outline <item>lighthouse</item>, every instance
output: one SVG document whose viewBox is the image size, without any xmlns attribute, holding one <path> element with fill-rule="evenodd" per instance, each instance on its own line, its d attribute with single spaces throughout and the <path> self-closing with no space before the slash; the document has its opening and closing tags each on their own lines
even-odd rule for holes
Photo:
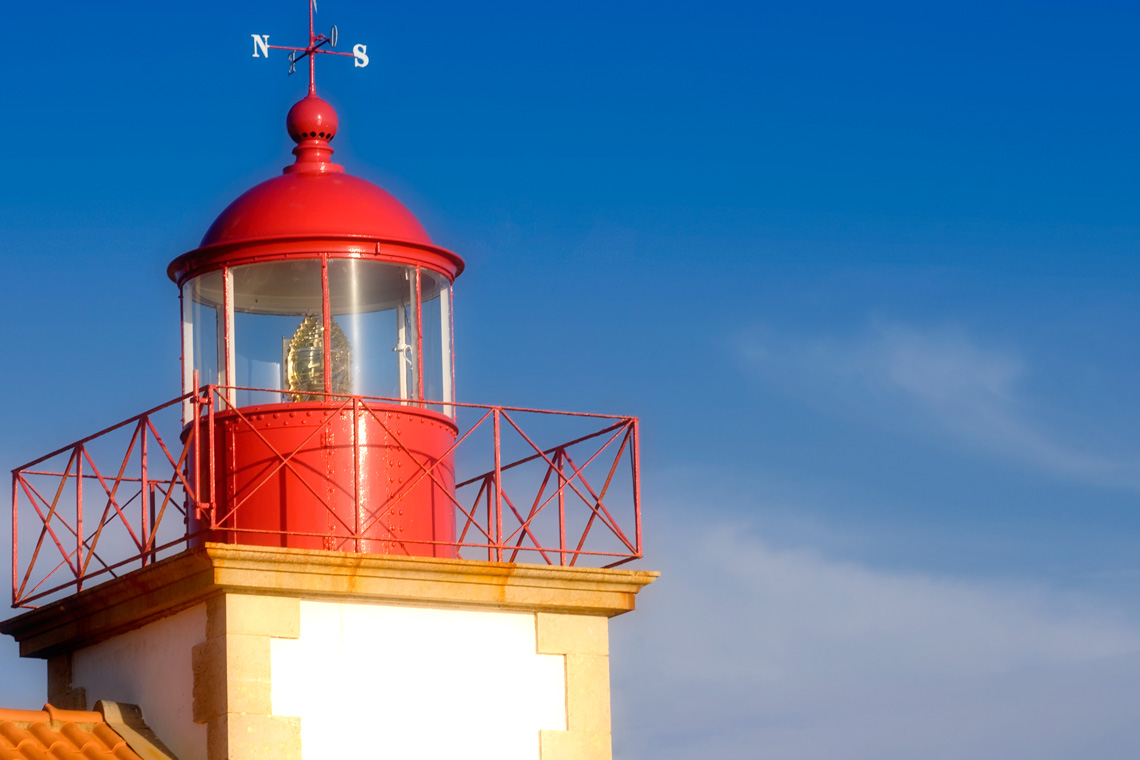
<svg viewBox="0 0 1140 760">
<path fill-rule="evenodd" d="M 624 566 L 642 557 L 637 418 L 474 404 L 456 396 L 454 284 L 466 265 L 460 256 L 435 244 L 414 215 L 391 194 L 335 163 L 332 144 L 341 127 L 336 111 L 316 93 L 315 59 L 330 52 L 367 64 L 366 46 L 335 52 L 337 33 L 314 33 L 311 2 L 309 42 L 289 51 L 290 68 L 307 57 L 310 87 L 284 119 L 295 147 L 281 174 L 250 188 L 222 211 L 197 245 L 168 264 L 179 305 L 182 386 L 175 398 L 27 463 L 13 471 L 13 605 L 21 611 L 0 627 L 19 641 L 21 655 L 48 660 L 48 716 L 91 716 L 99 704 L 146 721 L 140 756 L 201 759 L 377 757 L 587 759 L 611 757 L 608 620 L 634 608 L 636 594 L 657 574 Z M 255 58 L 281 48 L 254 34 Z"/>
</svg>

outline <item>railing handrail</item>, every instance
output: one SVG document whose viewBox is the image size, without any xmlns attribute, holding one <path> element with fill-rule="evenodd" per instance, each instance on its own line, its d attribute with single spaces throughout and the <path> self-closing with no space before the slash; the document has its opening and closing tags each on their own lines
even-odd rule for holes
<svg viewBox="0 0 1140 760">
<path fill-rule="evenodd" d="M 466 402 L 364 395 L 341 392 L 306 389 L 303 394 L 313 396 L 325 396 L 335 399 L 355 399 L 380 401 L 397 405 L 421 407 L 432 406 L 490 409 L 528 413 L 535 413 L 579 417 L 634 420 L 638 417 L 592 412 L 580 412 L 561 410 L 555 410 Z M 273 389 L 217 384 L 209 384 L 200 386 L 199 392 L 209 389 L 277 393 L 293 393 L 286 389 Z M 186 399 L 194 394 L 188 393 L 163 405 L 159 409 Z M 295 402 L 280 402 L 287 405 Z M 253 404 L 247 406 L 259 406 L 262 404 Z"/>
</svg>

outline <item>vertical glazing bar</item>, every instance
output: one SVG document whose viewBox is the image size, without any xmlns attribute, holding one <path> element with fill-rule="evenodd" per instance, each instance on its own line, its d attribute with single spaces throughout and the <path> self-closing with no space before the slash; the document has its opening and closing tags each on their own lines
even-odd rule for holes
<svg viewBox="0 0 1140 760">
<path fill-rule="evenodd" d="M 421 267 L 417 264 L 415 272 L 415 313 L 416 345 L 416 387 L 417 397 L 420 401 L 421 408 L 424 400 L 423 384 L 422 327 L 422 303 L 421 280 Z"/>
<path fill-rule="evenodd" d="M 327 254 L 322 254 L 321 259 L 322 318 L 322 334 L 324 377 L 324 390 L 327 395 L 332 389 L 332 374 L 331 349 L 332 337 L 330 303 L 328 277 L 328 259 Z M 324 400 L 328 401 L 328 395 Z"/>
<path fill-rule="evenodd" d="M 182 376 L 182 390 L 183 394 L 191 392 L 191 380 L 193 369 L 193 352 L 192 300 L 188 302 L 184 295 L 184 288 L 180 287 L 179 292 L 179 304 L 181 324 L 180 339 L 180 357 Z M 183 426 L 185 426 L 190 420 L 192 410 L 190 399 L 185 399 L 182 405 Z M 188 361 L 187 354 L 188 347 L 192 353 Z"/>
<path fill-rule="evenodd" d="M 635 531 L 635 546 L 638 558 L 642 556 L 642 531 L 641 522 L 639 448 L 639 418 L 632 418 L 632 443 L 631 452 L 634 507 Z"/>
<path fill-rule="evenodd" d="M 227 301 L 227 295 L 225 269 L 223 269 L 222 280 L 222 303 L 220 307 L 215 307 L 215 325 L 216 329 L 215 342 L 216 356 L 213 376 L 206 378 L 209 384 L 225 385 L 226 359 L 226 318 L 225 314 Z M 205 357 L 203 357 L 203 365 L 205 365 Z"/>
<path fill-rule="evenodd" d="M 408 370 L 408 364 L 407 323 L 406 309 L 402 305 L 397 307 L 397 345 L 396 350 L 398 358 L 397 362 L 399 377 L 399 396 L 402 401 L 408 399 L 409 395 Z"/>
<path fill-rule="evenodd" d="M 139 423 L 140 444 L 140 510 L 141 516 L 142 566 L 146 566 L 148 562 L 148 545 L 154 544 L 150 535 L 150 512 L 148 505 L 150 496 L 147 465 L 148 441 L 148 431 L 147 422 L 148 418 L 144 417 Z"/>
<path fill-rule="evenodd" d="M 501 562 L 503 557 L 502 544 L 502 511 L 501 504 L 502 494 L 501 471 L 500 428 L 500 416 L 501 412 L 499 408 L 493 408 L 494 465 L 495 488 L 494 501 L 495 527 L 492 542 L 495 546 L 496 561 Z"/>
<path fill-rule="evenodd" d="M 441 328 L 441 355 L 439 359 L 441 363 L 442 387 L 442 401 L 449 402 L 453 400 L 452 389 L 453 379 L 452 345 L 450 308 L 451 288 L 440 290 Z M 452 405 L 445 403 L 442 410 L 445 415 L 455 418 L 455 410 Z"/>
<path fill-rule="evenodd" d="M 451 396 L 450 400 L 454 401 L 456 397 L 455 346 L 454 315 L 454 289 L 452 285 L 449 288 L 449 332 L 448 349 L 450 354 L 448 365 L 444 370 L 450 374 L 451 382 L 450 386 Z M 455 419 L 455 413 L 451 416 Z"/>
<path fill-rule="evenodd" d="M 236 390 L 232 387 L 236 385 L 236 365 L 234 321 L 233 278 L 232 268 L 223 266 L 224 289 L 223 304 L 225 371 L 225 377 L 222 383 L 227 386 L 226 398 L 230 406 L 236 406 Z"/>
<path fill-rule="evenodd" d="M 77 591 L 81 591 L 83 587 L 82 581 L 83 563 L 82 565 L 83 525 L 83 467 L 82 463 L 83 457 L 83 445 L 77 446 L 76 461 L 76 558 L 75 573 L 77 580 Z"/>
</svg>

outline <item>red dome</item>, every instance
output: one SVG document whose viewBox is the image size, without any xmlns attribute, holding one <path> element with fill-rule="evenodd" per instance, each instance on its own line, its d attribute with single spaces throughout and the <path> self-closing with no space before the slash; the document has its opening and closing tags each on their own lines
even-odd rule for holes
<svg viewBox="0 0 1140 760">
<path fill-rule="evenodd" d="M 254 187 L 232 202 L 217 218 L 203 237 L 200 246 L 277 238 L 348 236 L 431 245 L 429 236 L 412 213 L 389 193 L 367 181 L 341 172 L 293 172 L 273 178 Z"/>
<path fill-rule="evenodd" d="M 296 160 L 283 174 L 257 185 L 237 198 L 219 215 L 204 236 L 199 247 L 173 260 L 167 272 L 177 282 L 204 271 L 269 258 L 309 257 L 318 252 L 323 255 L 365 257 L 430 267 L 452 279 L 464 268 L 462 258 L 435 245 L 413 214 L 389 193 L 367 181 L 347 174 L 331 160 L 332 150 L 328 142 L 335 137 L 339 119 L 330 104 L 311 93 L 291 108 L 286 127 L 297 144 L 293 151 Z"/>
</svg>

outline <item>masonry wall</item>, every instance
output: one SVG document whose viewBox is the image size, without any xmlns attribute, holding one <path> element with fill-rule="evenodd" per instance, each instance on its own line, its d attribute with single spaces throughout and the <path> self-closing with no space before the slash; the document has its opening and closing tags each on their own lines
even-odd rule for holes
<svg viewBox="0 0 1140 760">
<path fill-rule="evenodd" d="M 148 725 L 181 760 L 310 760 L 375 753 L 393 757 L 565 760 L 609 760 L 611 756 L 608 617 L 633 609 L 635 594 L 657 576 L 652 572 L 520 565 L 457 560 L 207 544 L 0 624 L 0 631 L 17 637 L 22 655 L 48 658 L 49 698 L 58 708 L 86 709 L 97 699 L 140 705 Z"/>
<path fill-rule="evenodd" d="M 206 757 L 207 727 L 193 720 L 192 701 L 194 678 L 192 663 L 192 648 L 206 638 L 207 617 L 205 604 L 198 605 L 97 644 L 76 650 L 70 656 L 70 684 L 54 686 L 70 686 L 71 690 L 85 695 L 84 700 L 93 702 L 78 709 L 92 709 L 94 700 L 109 700 L 142 706 L 144 719 L 157 736 L 181 759 L 190 760 Z M 53 686 L 49 684 L 49 700 L 56 698 L 51 694 Z"/>
</svg>

